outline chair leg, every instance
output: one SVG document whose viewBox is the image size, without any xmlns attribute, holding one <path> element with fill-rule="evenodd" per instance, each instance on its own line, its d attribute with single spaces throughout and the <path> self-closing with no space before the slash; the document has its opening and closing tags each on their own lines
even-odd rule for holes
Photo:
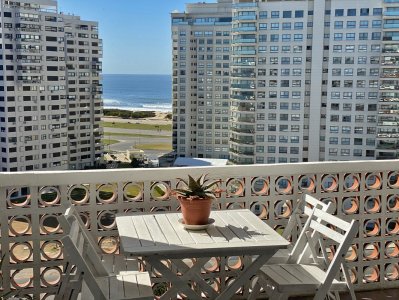
<svg viewBox="0 0 399 300">
<path fill-rule="evenodd" d="M 254 281 L 255 284 L 254 285 L 250 294 L 248 298 L 248 300 L 256 300 L 259 296 L 261 288 L 261 284 L 260 286 L 259 281 L 257 277 Z"/>
</svg>

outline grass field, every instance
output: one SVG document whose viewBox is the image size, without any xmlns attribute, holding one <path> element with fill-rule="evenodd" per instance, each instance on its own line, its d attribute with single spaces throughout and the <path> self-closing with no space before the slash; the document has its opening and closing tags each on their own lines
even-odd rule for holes
<svg viewBox="0 0 399 300">
<path fill-rule="evenodd" d="M 102 142 L 104 146 L 106 146 L 116 144 L 120 142 L 119 140 L 109 139 L 102 139 Z"/>
<path fill-rule="evenodd" d="M 151 138 L 171 138 L 171 136 L 161 135 L 152 135 L 140 134 L 124 133 L 104 132 L 104 136 L 117 136 L 134 137 Z"/>
<path fill-rule="evenodd" d="M 167 151 L 171 151 L 172 149 L 172 145 L 169 143 L 158 143 L 156 144 L 140 144 L 135 146 L 136 149 L 147 150 L 154 150 Z"/>
<path fill-rule="evenodd" d="M 100 125 L 101 126 L 105 128 L 117 128 L 126 129 L 147 130 L 152 130 L 156 131 L 159 129 L 165 131 L 170 131 L 172 130 L 172 126 L 171 124 L 165 125 L 145 124 L 127 123 L 119 123 L 105 122 L 101 122 Z"/>
</svg>

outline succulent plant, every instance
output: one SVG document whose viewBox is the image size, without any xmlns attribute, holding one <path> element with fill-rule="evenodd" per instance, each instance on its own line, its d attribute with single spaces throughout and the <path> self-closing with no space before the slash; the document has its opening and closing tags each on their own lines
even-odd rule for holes
<svg viewBox="0 0 399 300">
<path fill-rule="evenodd" d="M 222 180 L 209 180 L 206 178 L 208 174 L 204 174 L 195 180 L 192 176 L 188 175 L 188 181 L 184 180 L 185 179 L 178 178 L 185 186 L 181 188 L 175 189 L 171 192 L 174 195 L 180 196 L 194 200 L 207 198 L 216 199 L 216 194 L 221 191 L 216 188 L 218 184 Z"/>
</svg>

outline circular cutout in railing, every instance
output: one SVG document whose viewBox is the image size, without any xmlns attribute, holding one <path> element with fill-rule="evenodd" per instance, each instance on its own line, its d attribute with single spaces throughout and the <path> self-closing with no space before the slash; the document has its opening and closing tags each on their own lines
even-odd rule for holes
<svg viewBox="0 0 399 300">
<path fill-rule="evenodd" d="M 387 264 L 385 267 L 385 279 L 391 281 L 399 279 L 399 266 L 396 262 L 395 264 Z"/>
<path fill-rule="evenodd" d="M 58 267 L 47 267 L 42 271 L 40 276 L 41 278 L 41 282 L 44 286 L 48 287 L 52 287 L 58 285 L 61 279 L 62 272 L 60 268 Z"/>
<path fill-rule="evenodd" d="M 245 182 L 243 179 L 231 178 L 227 180 L 226 185 L 226 197 L 242 197 L 246 194 L 244 192 L 245 190 Z"/>
<path fill-rule="evenodd" d="M 274 207 L 274 212 L 276 219 L 287 218 L 288 218 L 291 216 L 292 212 L 292 202 L 289 200 L 283 200 L 281 201 L 276 201 Z"/>
<path fill-rule="evenodd" d="M 16 263 L 23 263 L 27 261 L 32 257 L 33 253 L 33 249 L 30 243 L 26 242 L 19 242 L 21 243 L 16 243 L 11 246 L 10 251 L 10 255 L 12 260 Z"/>
<path fill-rule="evenodd" d="M 299 189 L 303 191 L 312 192 L 314 192 L 316 184 L 315 185 L 315 180 L 314 176 L 304 175 L 300 177 L 299 182 Z"/>
<path fill-rule="evenodd" d="M 113 184 L 107 183 L 109 184 L 105 184 L 97 185 L 97 199 L 100 203 L 104 203 L 107 204 L 115 202 L 115 201 L 117 198 L 117 184 Z"/>
<path fill-rule="evenodd" d="M 398 234 L 399 230 L 399 222 L 397 218 L 395 219 L 388 219 L 386 222 L 386 233 L 390 235 L 394 235 Z"/>
<path fill-rule="evenodd" d="M 54 241 L 45 241 L 42 245 L 40 251 L 41 249 L 41 255 L 47 260 L 55 260 L 60 258 L 62 254 L 62 243 L 61 245 L 60 241 L 52 240 Z"/>
<path fill-rule="evenodd" d="M 377 243 L 366 243 L 365 245 L 364 243 L 363 252 L 364 258 L 368 260 L 374 260 L 379 258 L 380 250 L 379 244 Z"/>
<path fill-rule="evenodd" d="M 386 256 L 390 258 L 394 258 L 399 257 L 399 242 L 395 241 L 390 241 L 392 242 L 387 242 L 385 246 L 385 252 Z"/>
<path fill-rule="evenodd" d="M 375 266 L 369 266 L 364 268 L 363 271 L 363 281 L 364 283 L 371 282 L 375 282 L 379 281 L 379 270 L 378 266 L 374 265 Z"/>
<path fill-rule="evenodd" d="M 15 207 L 26 207 L 30 205 L 30 201 L 31 197 L 30 192 L 30 188 L 26 187 L 22 187 L 24 188 L 12 188 L 11 190 L 7 191 L 7 200 L 6 198 L 7 203 L 10 208 Z"/>
<path fill-rule="evenodd" d="M 343 182 L 344 190 L 347 191 L 357 191 L 359 190 L 360 182 L 360 176 L 357 174 L 348 174 L 344 176 L 344 184 Z"/>
<path fill-rule="evenodd" d="M 359 212 L 359 201 L 357 197 L 349 197 L 347 198 L 343 198 L 342 205 L 342 211 L 343 213 L 348 215 L 353 214 L 355 214 Z"/>
<path fill-rule="evenodd" d="M 58 217 L 56 215 L 50 214 L 45 215 L 41 216 L 40 221 L 40 230 L 42 233 L 51 234 L 57 233 L 60 229 L 60 225 L 58 221 Z"/>
<path fill-rule="evenodd" d="M 26 216 L 14 216 L 16 217 L 12 217 L 9 221 L 9 229 L 11 234 L 16 236 L 27 235 L 32 233 L 31 230 L 31 221 L 30 217 Z"/>
<path fill-rule="evenodd" d="M 381 204 L 380 198 L 377 196 L 369 196 L 365 198 L 364 207 L 365 212 L 372 214 L 372 213 L 376 213 L 380 212 Z"/>
<path fill-rule="evenodd" d="M 322 177 L 321 187 L 324 192 L 332 192 L 337 191 L 338 187 L 338 176 L 336 175 L 327 174 Z"/>
<path fill-rule="evenodd" d="M 292 178 L 284 177 L 280 177 L 276 179 L 275 184 L 275 189 L 277 193 L 286 195 L 287 194 L 291 194 L 293 190 Z"/>
<path fill-rule="evenodd" d="M 363 231 L 366 236 L 377 236 L 380 232 L 380 225 L 378 221 L 379 220 L 367 220 L 364 222 Z"/>
<path fill-rule="evenodd" d="M 260 218 L 263 219 L 268 219 L 268 214 L 267 205 L 260 202 L 255 202 L 250 205 L 250 210 L 256 215 Z"/>
<path fill-rule="evenodd" d="M 220 259 L 215 257 L 213 257 L 209 259 L 207 263 L 204 264 L 203 269 L 206 273 L 212 273 L 220 269 Z"/>
<path fill-rule="evenodd" d="M 60 191 L 55 187 L 42 187 L 39 191 L 39 202 L 44 206 L 53 206 L 59 204 L 60 200 Z"/>
<path fill-rule="evenodd" d="M 356 245 L 351 245 L 348 249 L 348 250 L 345 256 L 345 260 L 349 262 L 352 262 L 357 260 L 358 256 L 358 249 Z"/>
<path fill-rule="evenodd" d="M 268 178 L 256 177 L 258 178 L 253 178 L 251 183 L 252 193 L 253 194 L 260 196 L 267 195 L 269 194 L 269 180 Z"/>
<path fill-rule="evenodd" d="M 111 230 L 115 228 L 116 226 L 115 217 L 116 211 L 110 211 L 106 210 L 108 211 L 103 211 L 98 214 L 98 224 L 101 229 L 106 230 Z"/>
<path fill-rule="evenodd" d="M 350 279 L 352 284 L 355 284 L 357 281 L 357 276 L 358 278 L 357 271 L 356 267 L 353 267 L 348 270 Z"/>
<path fill-rule="evenodd" d="M 243 265 L 243 258 L 239 256 L 229 256 L 228 258 L 227 256 L 226 267 L 229 270 L 238 270 L 242 269 Z"/>
<path fill-rule="evenodd" d="M 387 199 L 387 209 L 392 212 L 396 212 L 399 211 L 399 195 L 395 194 L 393 195 L 389 195 Z"/>
<path fill-rule="evenodd" d="M 337 198 L 333 197 L 329 197 L 325 198 L 320 198 L 320 201 L 326 204 L 332 203 L 330 204 L 331 208 L 330 213 L 334 214 L 337 210 Z"/>
<path fill-rule="evenodd" d="M 135 183 L 126 183 L 123 190 L 125 200 L 129 202 L 142 202 L 143 200 L 143 184 Z"/>
<path fill-rule="evenodd" d="M 73 185 L 72 187 L 71 185 L 68 191 L 68 196 L 72 203 L 76 204 L 81 205 L 88 203 L 89 197 L 89 186 L 87 185 Z"/>
<path fill-rule="evenodd" d="M 23 268 L 25 269 L 20 269 L 12 271 L 11 272 L 11 276 L 10 280 L 13 287 L 17 289 L 30 287 L 32 286 L 33 278 L 33 269 L 31 268 Z"/>
<path fill-rule="evenodd" d="M 109 236 L 110 237 L 105 237 L 101 238 L 99 242 L 99 246 L 105 253 L 110 254 L 116 253 L 119 247 L 119 241 L 117 237 L 113 237 Z"/>
<path fill-rule="evenodd" d="M 367 189 L 373 190 L 380 189 L 382 184 L 381 174 L 379 173 L 370 173 L 366 175 L 365 180 L 365 184 Z"/>
<path fill-rule="evenodd" d="M 169 182 L 155 182 L 151 184 L 151 191 L 150 189 L 151 198 L 155 200 L 163 201 L 169 199 L 171 190 Z M 179 187 L 185 184 L 181 181 L 177 183 L 177 188 L 181 188 Z"/>
<path fill-rule="evenodd" d="M 390 172 L 388 175 L 388 187 L 396 189 L 399 188 L 399 174 L 396 170 L 395 172 Z"/>
</svg>

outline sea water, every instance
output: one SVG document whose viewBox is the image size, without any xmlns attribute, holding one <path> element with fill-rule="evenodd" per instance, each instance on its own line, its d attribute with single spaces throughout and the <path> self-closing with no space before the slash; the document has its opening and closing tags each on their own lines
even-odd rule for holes
<svg viewBox="0 0 399 300">
<path fill-rule="evenodd" d="M 171 98 L 172 94 L 171 90 L 172 86 L 172 79 L 170 75 L 129 75 L 103 74 L 103 90 L 104 108 L 113 108 L 136 111 L 153 111 L 172 112 L 172 102 Z"/>
</svg>

